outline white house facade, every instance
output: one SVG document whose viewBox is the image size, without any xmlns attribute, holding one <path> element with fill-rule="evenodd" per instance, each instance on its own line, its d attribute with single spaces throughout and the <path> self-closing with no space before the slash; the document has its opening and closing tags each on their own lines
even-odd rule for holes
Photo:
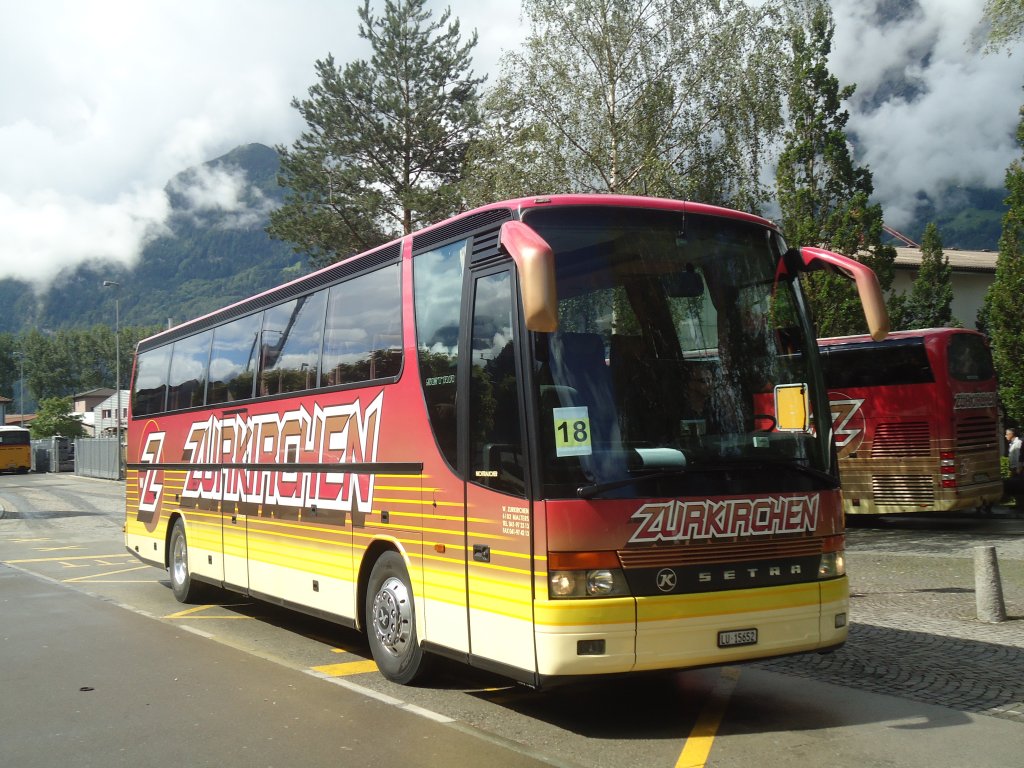
<svg viewBox="0 0 1024 768">
<path fill-rule="evenodd" d="M 94 433 L 96 437 L 108 437 L 116 435 L 118 426 L 117 413 L 120 406 L 120 426 L 123 433 L 127 424 L 127 417 L 130 399 L 130 390 L 125 389 L 120 391 L 120 399 L 118 403 L 118 393 L 114 393 L 93 408 Z"/>
</svg>

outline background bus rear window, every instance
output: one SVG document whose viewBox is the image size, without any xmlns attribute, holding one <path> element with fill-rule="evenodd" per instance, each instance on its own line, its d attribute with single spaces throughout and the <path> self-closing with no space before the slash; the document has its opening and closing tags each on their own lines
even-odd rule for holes
<svg viewBox="0 0 1024 768">
<path fill-rule="evenodd" d="M 953 335 L 949 338 L 949 373 L 952 378 L 962 381 L 987 381 L 993 378 L 994 372 L 990 352 L 984 338 L 972 334 L 962 333 Z"/>
<path fill-rule="evenodd" d="M 823 347 L 822 354 L 826 385 L 831 389 L 841 389 L 874 386 L 916 384 L 933 382 L 934 378 L 923 343 L 919 338 L 906 342 L 859 345 L 855 348 L 844 349 L 840 346 Z"/>
</svg>

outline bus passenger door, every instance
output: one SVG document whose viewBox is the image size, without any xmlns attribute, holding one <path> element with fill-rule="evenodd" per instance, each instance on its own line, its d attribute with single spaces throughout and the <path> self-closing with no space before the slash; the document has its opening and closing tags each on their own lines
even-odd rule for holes
<svg viewBox="0 0 1024 768">
<path fill-rule="evenodd" d="M 521 669 L 535 670 L 531 559 L 532 506 L 527 493 L 528 464 L 524 439 L 521 347 L 512 273 L 506 268 L 474 275 L 468 363 L 469 373 L 467 412 L 462 412 L 467 459 L 466 528 L 467 585 L 471 655 Z"/>
<path fill-rule="evenodd" d="M 242 489 L 238 475 L 238 470 L 221 470 L 221 496 L 220 507 L 222 538 L 223 578 L 225 586 L 247 591 L 249 586 L 248 569 L 248 518 L 250 514 L 254 516 L 258 513 L 259 504 L 242 500 Z M 224 440 L 238 440 L 238 435 L 244 433 L 240 427 L 235 430 L 224 430 Z M 245 411 L 226 411 L 221 414 L 223 419 L 245 415 Z M 236 445 L 230 445 L 227 456 L 233 456 L 241 454 Z"/>
<path fill-rule="evenodd" d="M 248 516 L 242 509 L 243 503 L 232 501 L 224 501 L 221 505 L 223 544 L 224 579 L 225 586 L 243 589 L 248 589 L 248 543 L 247 538 Z"/>
</svg>

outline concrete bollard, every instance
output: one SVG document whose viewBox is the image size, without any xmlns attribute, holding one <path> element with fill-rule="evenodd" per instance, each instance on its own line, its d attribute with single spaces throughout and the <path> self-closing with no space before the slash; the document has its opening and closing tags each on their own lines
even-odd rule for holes
<svg viewBox="0 0 1024 768">
<path fill-rule="evenodd" d="M 991 623 L 1002 622 L 1006 620 L 1006 613 L 995 546 L 975 546 L 974 550 L 975 582 L 977 616 L 978 620 Z"/>
</svg>

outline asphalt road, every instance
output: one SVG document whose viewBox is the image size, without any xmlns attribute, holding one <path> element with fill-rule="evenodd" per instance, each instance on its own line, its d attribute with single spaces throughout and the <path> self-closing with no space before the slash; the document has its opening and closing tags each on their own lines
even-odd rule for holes
<svg viewBox="0 0 1024 768">
<path fill-rule="evenodd" d="M 737 668 L 700 670 L 534 692 L 453 664 L 442 664 L 429 688 L 391 686 L 376 673 L 359 634 L 228 594 L 205 606 L 183 606 L 173 601 L 164 572 L 143 565 L 123 551 L 123 485 L 63 475 L 0 476 L 0 766 L 104 765 L 419 765 L 707 766 L 788 766 L 821 762 L 834 766 L 1017 765 L 1024 748 L 1024 703 L 1024 605 L 1016 570 L 1024 563 L 1021 520 L 1003 520 L 939 526 L 912 520 L 851 530 L 849 537 L 853 623 L 850 643 L 831 656 L 806 656 Z M 971 547 L 990 540 L 998 543 L 1012 621 L 984 627 L 971 617 Z"/>
</svg>

